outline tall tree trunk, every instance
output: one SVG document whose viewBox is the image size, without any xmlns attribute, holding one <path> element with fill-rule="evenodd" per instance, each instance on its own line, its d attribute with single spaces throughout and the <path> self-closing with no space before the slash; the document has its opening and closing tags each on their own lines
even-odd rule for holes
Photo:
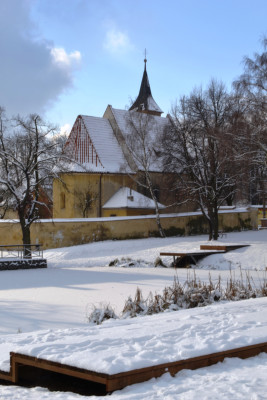
<svg viewBox="0 0 267 400">
<path fill-rule="evenodd" d="M 208 210 L 208 218 L 207 218 L 209 226 L 209 240 L 218 240 L 218 212 L 217 207 L 215 207 Z"/>
<path fill-rule="evenodd" d="M 209 240 L 210 242 L 213 238 L 213 226 L 211 218 L 207 218 L 208 223 L 209 227 Z"/>
<path fill-rule="evenodd" d="M 218 240 L 218 211 L 216 207 L 213 211 L 213 240 Z"/>
<path fill-rule="evenodd" d="M 30 227 L 29 225 L 23 226 L 21 226 L 22 230 L 23 241 L 24 249 L 24 258 L 30 259 L 31 257 L 31 242 L 30 231 Z"/>
<path fill-rule="evenodd" d="M 266 218 L 266 203 L 265 188 L 265 182 L 263 177 L 261 181 L 262 191 L 262 196 L 263 212 L 263 218 Z"/>
<path fill-rule="evenodd" d="M 22 234 L 22 239 L 24 247 L 23 256 L 25 258 L 31 258 L 31 243 L 30 226 L 27 222 L 24 217 L 24 211 L 20 209 L 18 211 Z"/>
</svg>

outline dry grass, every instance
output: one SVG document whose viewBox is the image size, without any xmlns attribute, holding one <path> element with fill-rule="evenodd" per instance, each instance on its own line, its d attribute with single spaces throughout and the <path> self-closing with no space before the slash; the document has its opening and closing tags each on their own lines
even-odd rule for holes
<svg viewBox="0 0 267 400">
<path fill-rule="evenodd" d="M 89 313 L 88 317 L 88 321 L 91 323 L 98 325 L 102 324 L 103 321 L 110 319 L 116 319 L 118 318 L 115 313 L 115 312 L 112 307 L 108 304 L 106 304 L 99 307 L 97 307 L 93 306 L 93 310 Z"/>
<path fill-rule="evenodd" d="M 130 295 L 126 301 L 120 317 L 117 317 L 111 308 L 97 309 L 93 310 L 93 316 L 89 316 L 89 321 L 98 324 L 102 323 L 103 320 L 111 318 L 132 318 L 141 315 L 150 315 L 163 312 L 167 310 L 175 310 L 203 307 L 219 301 L 236 301 L 240 300 L 267 296 L 267 280 L 264 278 L 257 286 L 253 281 L 248 272 L 243 273 L 240 269 L 240 275 L 237 280 L 234 273 L 230 272 L 230 277 L 225 286 L 222 285 L 220 276 L 216 282 L 213 282 L 210 275 L 208 282 L 204 282 L 197 278 L 194 270 L 192 277 L 188 272 L 187 279 L 184 284 L 180 283 L 178 277 L 175 277 L 172 286 L 165 287 L 162 294 L 153 294 L 151 292 L 145 300 L 139 287 L 137 288 L 134 300 Z"/>
</svg>

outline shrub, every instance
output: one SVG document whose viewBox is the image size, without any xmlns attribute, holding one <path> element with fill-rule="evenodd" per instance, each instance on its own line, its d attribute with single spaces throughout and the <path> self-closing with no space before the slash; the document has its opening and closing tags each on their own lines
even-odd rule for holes
<svg viewBox="0 0 267 400">
<path fill-rule="evenodd" d="M 154 267 L 161 267 L 168 268 L 168 266 L 164 264 L 161 258 L 159 257 L 157 257 L 154 262 Z"/>
<path fill-rule="evenodd" d="M 189 220 L 187 224 L 187 228 L 189 236 L 190 235 L 194 235 L 205 234 L 209 231 L 208 230 L 207 224 L 203 216 L 198 216 L 200 217 L 195 217 Z"/>
<path fill-rule="evenodd" d="M 185 230 L 186 229 L 177 227 L 173 226 L 169 227 L 171 228 L 164 229 L 164 230 L 166 237 L 179 236 L 184 236 L 185 234 Z"/>
<path fill-rule="evenodd" d="M 104 321 L 113 318 L 111 319 L 116 319 L 118 318 L 113 309 L 109 304 L 105 304 L 107 305 L 103 305 L 98 308 L 94 306 L 94 307 L 91 313 L 89 314 L 88 319 L 89 322 L 94 324 L 99 325 Z"/>
<path fill-rule="evenodd" d="M 199 307 L 203 307 L 222 300 L 234 301 L 258 297 L 263 297 L 267 296 L 267 282 L 265 278 L 258 288 L 247 272 L 245 279 L 240 269 L 240 278 L 236 279 L 230 273 L 230 278 L 224 289 L 221 285 L 221 277 L 215 284 L 209 275 L 209 283 L 198 280 L 194 271 L 192 276 L 188 273 L 187 279 L 184 284 L 180 283 L 177 277 L 175 277 L 172 286 L 165 287 L 162 294 L 154 294 L 150 293 L 146 299 L 144 299 L 141 290 L 137 288 L 134 300 L 129 296 L 122 311 L 120 318 L 132 318 L 141 315 L 150 315 L 166 311 L 176 311 L 182 309 L 186 309 Z M 88 320 L 97 324 L 101 324 L 103 320 L 111 318 L 118 318 L 110 307 L 106 305 L 104 309 L 95 309 Z"/>
<path fill-rule="evenodd" d="M 129 296 L 125 303 L 125 305 L 122 312 L 122 318 L 132 317 L 136 317 L 139 314 L 145 314 L 146 312 L 147 307 L 146 303 L 143 299 L 141 289 L 137 288 L 134 301 L 132 300 L 131 296 Z"/>
</svg>

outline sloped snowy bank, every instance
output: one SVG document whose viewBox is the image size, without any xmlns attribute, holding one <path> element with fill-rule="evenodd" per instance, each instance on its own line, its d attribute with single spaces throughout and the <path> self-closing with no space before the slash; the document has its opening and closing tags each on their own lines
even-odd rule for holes
<svg viewBox="0 0 267 400">
<path fill-rule="evenodd" d="M 161 252 L 194 251 L 199 251 L 201 244 L 211 244 L 211 242 L 207 242 L 207 234 L 202 236 L 180 237 L 140 239 L 133 240 L 113 241 L 97 242 L 79 246 L 49 250 L 45 251 L 45 257 L 48 259 L 49 267 L 55 268 L 62 267 L 85 267 L 108 266 L 114 260 L 122 260 L 119 266 L 125 266 L 125 260 L 143 261 L 142 267 L 149 266 L 154 267 L 155 261 Z M 209 256 L 198 262 L 197 268 L 206 269 L 216 269 L 220 270 L 239 269 L 266 270 L 267 266 L 267 230 L 260 231 L 248 231 L 229 233 L 224 237 L 219 239 L 215 244 L 245 244 L 250 246 L 221 254 L 216 254 Z M 172 257 L 164 257 L 164 263 L 169 264 L 172 262 Z"/>
</svg>

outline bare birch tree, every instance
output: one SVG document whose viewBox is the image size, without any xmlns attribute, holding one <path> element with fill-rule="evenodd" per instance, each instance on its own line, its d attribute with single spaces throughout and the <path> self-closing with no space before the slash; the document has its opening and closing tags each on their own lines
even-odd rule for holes
<svg viewBox="0 0 267 400">
<path fill-rule="evenodd" d="M 159 127 L 157 125 L 153 116 L 148 114 L 135 111 L 128 111 L 126 118 L 127 131 L 125 135 L 125 141 L 132 158 L 134 162 L 132 163 L 131 168 L 134 169 L 136 178 L 135 179 L 139 186 L 141 186 L 147 189 L 155 205 L 156 220 L 159 232 L 161 237 L 165 237 L 165 234 L 161 224 L 158 200 L 155 189 L 153 185 L 153 180 L 152 176 L 153 172 L 162 172 L 161 166 L 159 163 L 159 159 L 155 151 L 155 141 L 157 137 Z"/>
</svg>

